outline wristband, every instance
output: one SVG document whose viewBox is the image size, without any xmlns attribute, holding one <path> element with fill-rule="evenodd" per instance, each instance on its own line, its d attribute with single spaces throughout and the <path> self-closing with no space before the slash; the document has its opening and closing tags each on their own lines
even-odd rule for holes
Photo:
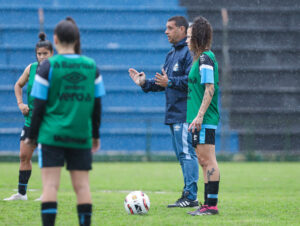
<svg viewBox="0 0 300 226">
<path fill-rule="evenodd" d="M 169 78 L 168 83 L 168 87 L 171 87 L 172 86 L 172 82 Z"/>
</svg>

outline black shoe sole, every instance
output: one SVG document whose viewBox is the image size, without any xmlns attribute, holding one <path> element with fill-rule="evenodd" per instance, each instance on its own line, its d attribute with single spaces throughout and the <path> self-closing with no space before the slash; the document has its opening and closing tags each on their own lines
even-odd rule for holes
<svg viewBox="0 0 300 226">
<path fill-rule="evenodd" d="M 195 205 L 183 206 L 172 204 L 171 204 L 166 207 L 168 208 L 192 208 L 199 207 L 199 204 L 196 205 L 195 203 Z"/>
<path fill-rule="evenodd" d="M 190 212 L 186 213 L 192 216 L 202 216 L 213 215 L 217 215 L 220 213 L 218 212 L 211 212 L 200 214 L 194 214 Z"/>
<path fill-rule="evenodd" d="M 181 208 L 192 208 L 199 207 L 199 205 L 191 205 L 187 206 L 178 206 Z"/>
<path fill-rule="evenodd" d="M 168 205 L 167 208 L 173 208 L 180 207 L 178 205 Z"/>
</svg>

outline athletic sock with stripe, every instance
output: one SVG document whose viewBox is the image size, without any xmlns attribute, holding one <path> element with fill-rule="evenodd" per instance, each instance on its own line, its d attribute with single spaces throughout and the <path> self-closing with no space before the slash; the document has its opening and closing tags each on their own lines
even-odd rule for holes
<svg viewBox="0 0 300 226">
<path fill-rule="evenodd" d="M 31 170 L 20 170 L 19 172 L 19 176 L 18 193 L 22 194 L 20 195 L 25 195 L 27 191 L 27 186 L 29 179 L 31 175 Z"/>
<path fill-rule="evenodd" d="M 92 208 L 92 204 L 79 204 L 78 206 L 77 204 L 77 209 L 79 221 L 79 225 L 82 226 L 90 226 L 91 224 Z"/>
<path fill-rule="evenodd" d="M 210 206 L 216 206 L 218 201 L 219 182 L 220 181 L 209 181 L 208 184 L 208 188 L 207 192 L 208 190 L 207 199 L 207 205 Z"/>
<path fill-rule="evenodd" d="M 55 220 L 57 212 L 57 202 L 44 202 L 41 204 L 41 208 L 42 222 L 43 226 L 54 226 L 55 224 Z"/>
</svg>

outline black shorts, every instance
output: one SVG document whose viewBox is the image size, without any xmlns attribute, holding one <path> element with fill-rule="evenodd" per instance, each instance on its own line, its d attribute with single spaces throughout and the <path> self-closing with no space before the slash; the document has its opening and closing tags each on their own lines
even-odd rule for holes
<svg viewBox="0 0 300 226">
<path fill-rule="evenodd" d="M 196 144 L 208 144 L 215 145 L 215 131 L 217 130 L 210 128 L 201 128 L 200 133 L 199 132 L 195 132 L 196 136 L 197 135 L 195 139 L 195 136 L 192 132 L 192 140 L 194 148 Z"/>
<path fill-rule="evenodd" d="M 69 148 L 53 146 L 41 144 L 39 144 L 38 149 L 38 159 L 40 168 L 47 167 L 63 167 L 64 165 L 65 160 L 67 164 L 67 170 L 90 170 L 93 168 L 91 167 L 92 161 L 92 156 L 91 149 L 73 148 Z"/>
<path fill-rule="evenodd" d="M 26 126 L 24 126 L 21 133 L 20 137 L 20 141 L 24 141 L 28 136 L 29 130 L 30 127 Z"/>
</svg>

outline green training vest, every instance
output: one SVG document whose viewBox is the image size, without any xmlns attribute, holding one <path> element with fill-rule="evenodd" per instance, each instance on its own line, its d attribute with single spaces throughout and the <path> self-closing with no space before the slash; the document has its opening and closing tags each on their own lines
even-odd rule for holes
<svg viewBox="0 0 300 226">
<path fill-rule="evenodd" d="M 56 55 L 56 56 L 49 58 L 50 63 L 48 96 L 45 113 L 40 128 L 38 142 L 42 144 L 72 148 L 91 148 L 92 144 L 92 116 L 94 104 L 94 97 L 96 70 L 96 65 L 94 60 L 84 56 L 80 56 L 77 58 L 69 58 L 63 55 Z"/>
<path fill-rule="evenodd" d="M 38 65 L 38 62 L 34 62 L 36 63 L 32 63 L 30 67 L 29 77 L 27 85 L 27 103 L 29 110 L 29 114 L 25 116 L 25 126 L 30 127 L 32 114 L 34 101 L 34 97 L 31 96 L 31 92 L 34 81 L 35 76 Z"/>
<path fill-rule="evenodd" d="M 202 102 L 205 90 L 205 84 L 201 84 L 201 75 L 199 71 L 199 57 L 193 64 L 188 77 L 188 86 L 187 109 L 187 122 L 190 123 L 194 120 L 198 113 Z M 219 120 L 218 99 L 218 95 L 219 89 L 218 84 L 219 80 L 218 75 L 218 64 L 212 51 L 207 51 L 202 53 L 205 54 L 214 62 L 214 85 L 215 91 L 211 102 L 204 116 L 203 123 L 204 124 L 214 125 L 218 125 Z"/>
</svg>

